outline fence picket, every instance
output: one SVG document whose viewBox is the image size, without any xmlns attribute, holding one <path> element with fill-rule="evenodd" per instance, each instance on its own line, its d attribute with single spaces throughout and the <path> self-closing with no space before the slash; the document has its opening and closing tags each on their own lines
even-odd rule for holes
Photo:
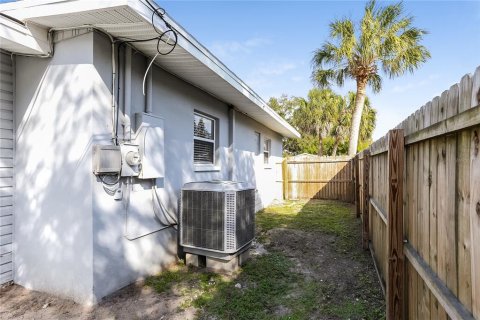
<svg viewBox="0 0 480 320">
<path fill-rule="evenodd" d="M 298 155 L 300 156 L 290 157 L 283 161 L 283 187 L 285 199 L 319 199 L 340 200 L 350 202 L 354 201 L 353 193 L 354 187 L 354 180 L 352 172 L 354 170 L 353 162 L 350 157 L 321 157 L 313 155 Z"/>
<path fill-rule="evenodd" d="M 387 319 L 403 319 L 404 279 L 403 231 L 403 196 L 404 132 L 401 130 L 391 130 L 389 135 L 388 158 L 388 171 L 389 193 L 388 210 L 389 214 L 388 219 L 388 233 L 388 270 L 387 293 Z"/>
<path fill-rule="evenodd" d="M 472 130 L 471 139 L 471 162 L 470 185 L 471 198 L 470 205 L 470 221 L 471 231 L 470 229 L 472 247 L 471 256 L 472 286 L 472 297 L 473 315 L 480 319 L 480 246 L 478 245 L 480 242 L 480 127 Z"/>
<path fill-rule="evenodd" d="M 370 225 L 371 250 L 383 279 L 387 269 L 387 319 L 395 319 L 402 311 L 408 319 L 480 319 L 480 245 L 480 195 L 480 109 L 480 66 L 472 76 L 468 75 L 433 99 L 400 123 L 390 135 L 400 128 L 404 128 L 405 140 L 404 174 L 397 180 L 404 182 L 405 187 L 400 200 L 404 218 L 394 225 L 395 212 L 391 211 L 392 200 L 391 161 L 387 162 L 384 153 L 388 149 L 388 160 L 392 150 L 384 144 L 392 141 L 392 136 L 383 137 L 374 142 L 368 150 L 359 155 L 360 163 L 358 176 L 368 183 L 359 186 L 359 196 L 365 199 L 372 197 L 370 204 L 364 200 L 359 205 L 365 216 L 362 233 L 365 247 L 365 229 Z M 403 234 L 408 244 L 401 247 L 408 248 L 405 266 L 405 294 L 398 299 L 392 297 L 392 268 L 398 260 L 392 257 L 392 228 L 398 228 L 402 224 L 404 228 Z M 387 212 L 388 234 L 384 229 L 378 212 Z M 392 302 L 404 299 L 403 307 Z M 386 243 L 382 239 L 388 240 L 388 250 L 384 252 Z M 386 262 L 389 268 L 381 267 Z M 386 180 L 387 168 L 389 175 Z"/>
</svg>

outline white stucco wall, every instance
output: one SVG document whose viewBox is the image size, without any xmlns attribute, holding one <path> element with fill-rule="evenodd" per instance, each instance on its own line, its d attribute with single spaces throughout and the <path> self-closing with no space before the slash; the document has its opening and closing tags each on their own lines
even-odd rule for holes
<svg viewBox="0 0 480 320">
<path fill-rule="evenodd" d="M 96 104 L 92 95 L 92 86 L 99 80 L 92 63 L 92 33 L 78 38 L 58 43 L 55 57 L 48 59 L 18 57 L 16 67 L 16 156 L 15 225 L 14 240 L 15 244 L 14 281 L 25 287 L 70 297 L 77 301 L 88 303 L 92 301 L 93 276 L 92 271 L 92 200 L 91 163 L 92 127 L 97 125 L 98 119 L 92 118 L 92 109 Z"/>
<path fill-rule="evenodd" d="M 258 194 L 256 209 L 259 210 L 268 205 L 275 199 L 282 199 L 281 171 L 279 172 L 280 165 L 279 164 L 282 160 L 282 137 L 277 133 L 269 129 L 250 118 L 245 115 L 237 113 L 236 119 L 235 132 L 236 141 L 235 144 L 235 159 L 234 180 L 247 181 L 257 186 Z M 271 139 L 271 153 L 268 165 L 264 163 L 263 145 L 265 139 Z M 257 139 L 256 141 L 255 132 L 260 133 L 260 152 L 258 152 Z"/>
<path fill-rule="evenodd" d="M 174 262 L 177 256 L 177 232 L 171 227 L 130 240 L 125 237 L 125 220 L 133 216 L 125 210 L 125 199 L 118 201 L 105 192 L 99 179 L 92 174 L 91 149 L 93 144 L 111 144 L 111 54 L 109 41 L 102 34 L 90 33 L 56 43 L 55 57 L 51 59 L 19 58 L 17 62 L 17 153 L 16 168 L 17 176 L 15 241 L 16 245 L 15 281 L 27 287 L 68 297 L 82 303 L 95 303 L 102 297 L 146 275 L 157 273 L 165 266 Z M 185 182 L 228 178 L 229 126 L 229 108 L 227 104 L 155 66 L 153 70 L 153 113 L 164 118 L 165 154 L 165 178 L 157 182 L 160 197 L 171 212 L 177 212 L 180 189 Z M 258 208 L 281 196 L 281 184 L 277 182 L 275 163 L 280 161 L 282 153 L 281 137 L 245 115 L 237 113 L 235 127 L 235 165 L 232 178 L 241 181 L 248 181 L 257 187 L 259 196 Z M 193 121 L 194 109 L 218 118 L 217 170 L 208 172 L 196 172 L 193 162 Z M 142 93 L 142 82 L 147 63 L 143 55 L 135 53 L 132 58 L 132 123 L 136 112 L 144 111 L 145 99 Z M 254 137 L 254 131 L 261 132 L 262 140 L 268 137 L 272 142 L 271 166 L 263 165 L 263 149 L 258 155 Z M 150 205 L 146 202 L 143 222 L 150 229 L 157 223 L 157 230 L 161 229 Z M 149 192 L 153 182 L 133 180 L 133 189 Z M 120 72 L 121 89 L 124 75 Z"/>
</svg>

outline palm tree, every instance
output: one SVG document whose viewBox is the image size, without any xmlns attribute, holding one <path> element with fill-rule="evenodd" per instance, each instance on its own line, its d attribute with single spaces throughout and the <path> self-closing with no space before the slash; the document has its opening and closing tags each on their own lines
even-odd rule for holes
<svg viewBox="0 0 480 320">
<path fill-rule="evenodd" d="M 360 124 L 365 98 L 367 85 L 371 86 L 374 93 L 380 92 L 382 80 L 379 68 L 383 69 L 383 73 L 392 78 L 399 76 L 407 72 L 412 72 L 416 69 L 430 57 L 429 51 L 419 43 L 427 31 L 412 26 L 413 17 L 403 15 L 403 4 L 399 3 L 380 8 L 377 7 L 375 1 L 371 1 L 366 4 L 364 15 L 357 28 L 352 20 L 348 19 L 334 21 L 330 25 L 330 35 L 334 42 L 326 41 L 321 48 L 316 50 L 312 62 L 314 68 L 312 79 L 321 87 L 329 86 L 331 81 L 335 82 L 338 86 L 343 86 L 345 79 L 350 78 L 356 81 L 356 100 L 355 110 L 353 114 L 349 145 L 349 155 L 354 155 L 357 151 Z"/>
<path fill-rule="evenodd" d="M 355 108 L 356 93 L 350 90 L 343 99 L 344 103 L 337 105 L 335 112 L 335 117 L 331 135 L 334 139 L 334 143 L 332 149 L 332 156 L 336 156 L 339 145 L 348 142 L 350 127 L 351 129 L 352 118 Z M 371 142 L 373 131 L 375 129 L 376 121 L 376 110 L 371 105 L 367 95 L 364 102 L 364 108 L 361 119 L 359 133 L 359 141 L 361 145 Z"/>
<path fill-rule="evenodd" d="M 331 134 L 334 140 L 334 143 L 332 149 L 331 155 L 336 157 L 340 143 L 346 140 L 348 134 L 348 130 L 351 124 L 351 116 L 349 113 L 348 105 L 346 99 L 343 99 L 342 103 L 337 105 L 335 111 L 335 118 L 334 123 Z"/>
<path fill-rule="evenodd" d="M 296 98 L 296 103 L 297 107 L 293 115 L 293 125 L 302 132 L 302 135 L 305 134 L 317 137 L 318 141 L 318 155 L 322 156 L 324 152 L 323 147 L 323 139 L 328 135 L 332 128 L 332 125 L 335 114 L 335 109 L 337 105 L 343 103 L 342 97 L 336 94 L 331 89 L 325 89 L 321 90 L 316 88 L 309 91 L 307 99 L 301 98 Z"/>
<path fill-rule="evenodd" d="M 368 97 L 366 97 L 365 102 L 365 106 L 362 114 L 360 127 L 359 134 L 359 142 L 367 142 L 372 140 L 372 135 L 376 125 L 376 110 L 371 107 Z"/>
</svg>

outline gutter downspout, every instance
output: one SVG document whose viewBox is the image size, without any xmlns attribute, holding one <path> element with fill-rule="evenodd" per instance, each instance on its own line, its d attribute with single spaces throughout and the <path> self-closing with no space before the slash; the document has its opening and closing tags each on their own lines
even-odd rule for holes
<svg viewBox="0 0 480 320">
<path fill-rule="evenodd" d="M 132 50 L 130 46 L 126 45 L 125 48 L 125 61 L 124 70 L 125 68 L 124 77 L 124 118 L 125 116 L 124 123 L 124 140 L 131 140 L 131 121 L 130 117 L 131 111 L 131 68 L 132 54 Z"/>
<path fill-rule="evenodd" d="M 146 82 L 146 90 L 145 107 L 145 111 L 147 114 L 151 114 L 153 112 L 152 93 L 153 88 L 152 88 L 153 68 L 151 68 L 148 72 Z"/>
<path fill-rule="evenodd" d="M 117 108 L 115 94 L 116 69 L 115 52 L 115 43 L 113 38 L 109 35 L 111 42 L 111 51 L 112 58 L 111 56 L 112 64 L 112 104 L 113 122 L 112 127 L 113 125 L 112 132 L 112 140 L 116 146 L 117 144 L 118 146 L 118 141 L 116 129 L 117 120 L 118 122 L 116 108 Z"/>
</svg>

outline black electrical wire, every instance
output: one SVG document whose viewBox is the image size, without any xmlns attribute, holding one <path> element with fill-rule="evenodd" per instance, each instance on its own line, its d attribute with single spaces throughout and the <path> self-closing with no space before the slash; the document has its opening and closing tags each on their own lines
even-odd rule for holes
<svg viewBox="0 0 480 320">
<path fill-rule="evenodd" d="M 124 43 L 135 43 L 152 41 L 156 40 L 157 42 L 156 49 L 159 55 L 167 55 L 171 53 L 175 48 L 178 41 L 178 37 L 177 33 L 171 25 L 166 21 L 164 17 L 165 13 L 164 9 L 160 7 L 155 7 L 149 0 L 145 0 L 148 5 L 152 11 L 151 22 L 153 28 L 158 35 L 159 36 L 151 38 L 145 39 L 136 39 L 125 37 L 118 38 Z M 156 16 L 161 20 L 162 20 L 168 30 L 162 31 L 156 28 L 154 21 Z M 163 53 L 160 49 L 163 42 L 166 45 L 172 47 L 167 51 Z M 174 38 L 172 42 L 168 41 L 171 39 L 170 36 Z M 166 36 L 167 40 L 164 39 Z"/>
<path fill-rule="evenodd" d="M 118 39 L 122 40 L 122 43 L 129 43 L 146 42 L 156 40 L 159 38 L 157 37 L 145 39 L 135 39 L 127 37 L 119 37 Z"/>
</svg>

